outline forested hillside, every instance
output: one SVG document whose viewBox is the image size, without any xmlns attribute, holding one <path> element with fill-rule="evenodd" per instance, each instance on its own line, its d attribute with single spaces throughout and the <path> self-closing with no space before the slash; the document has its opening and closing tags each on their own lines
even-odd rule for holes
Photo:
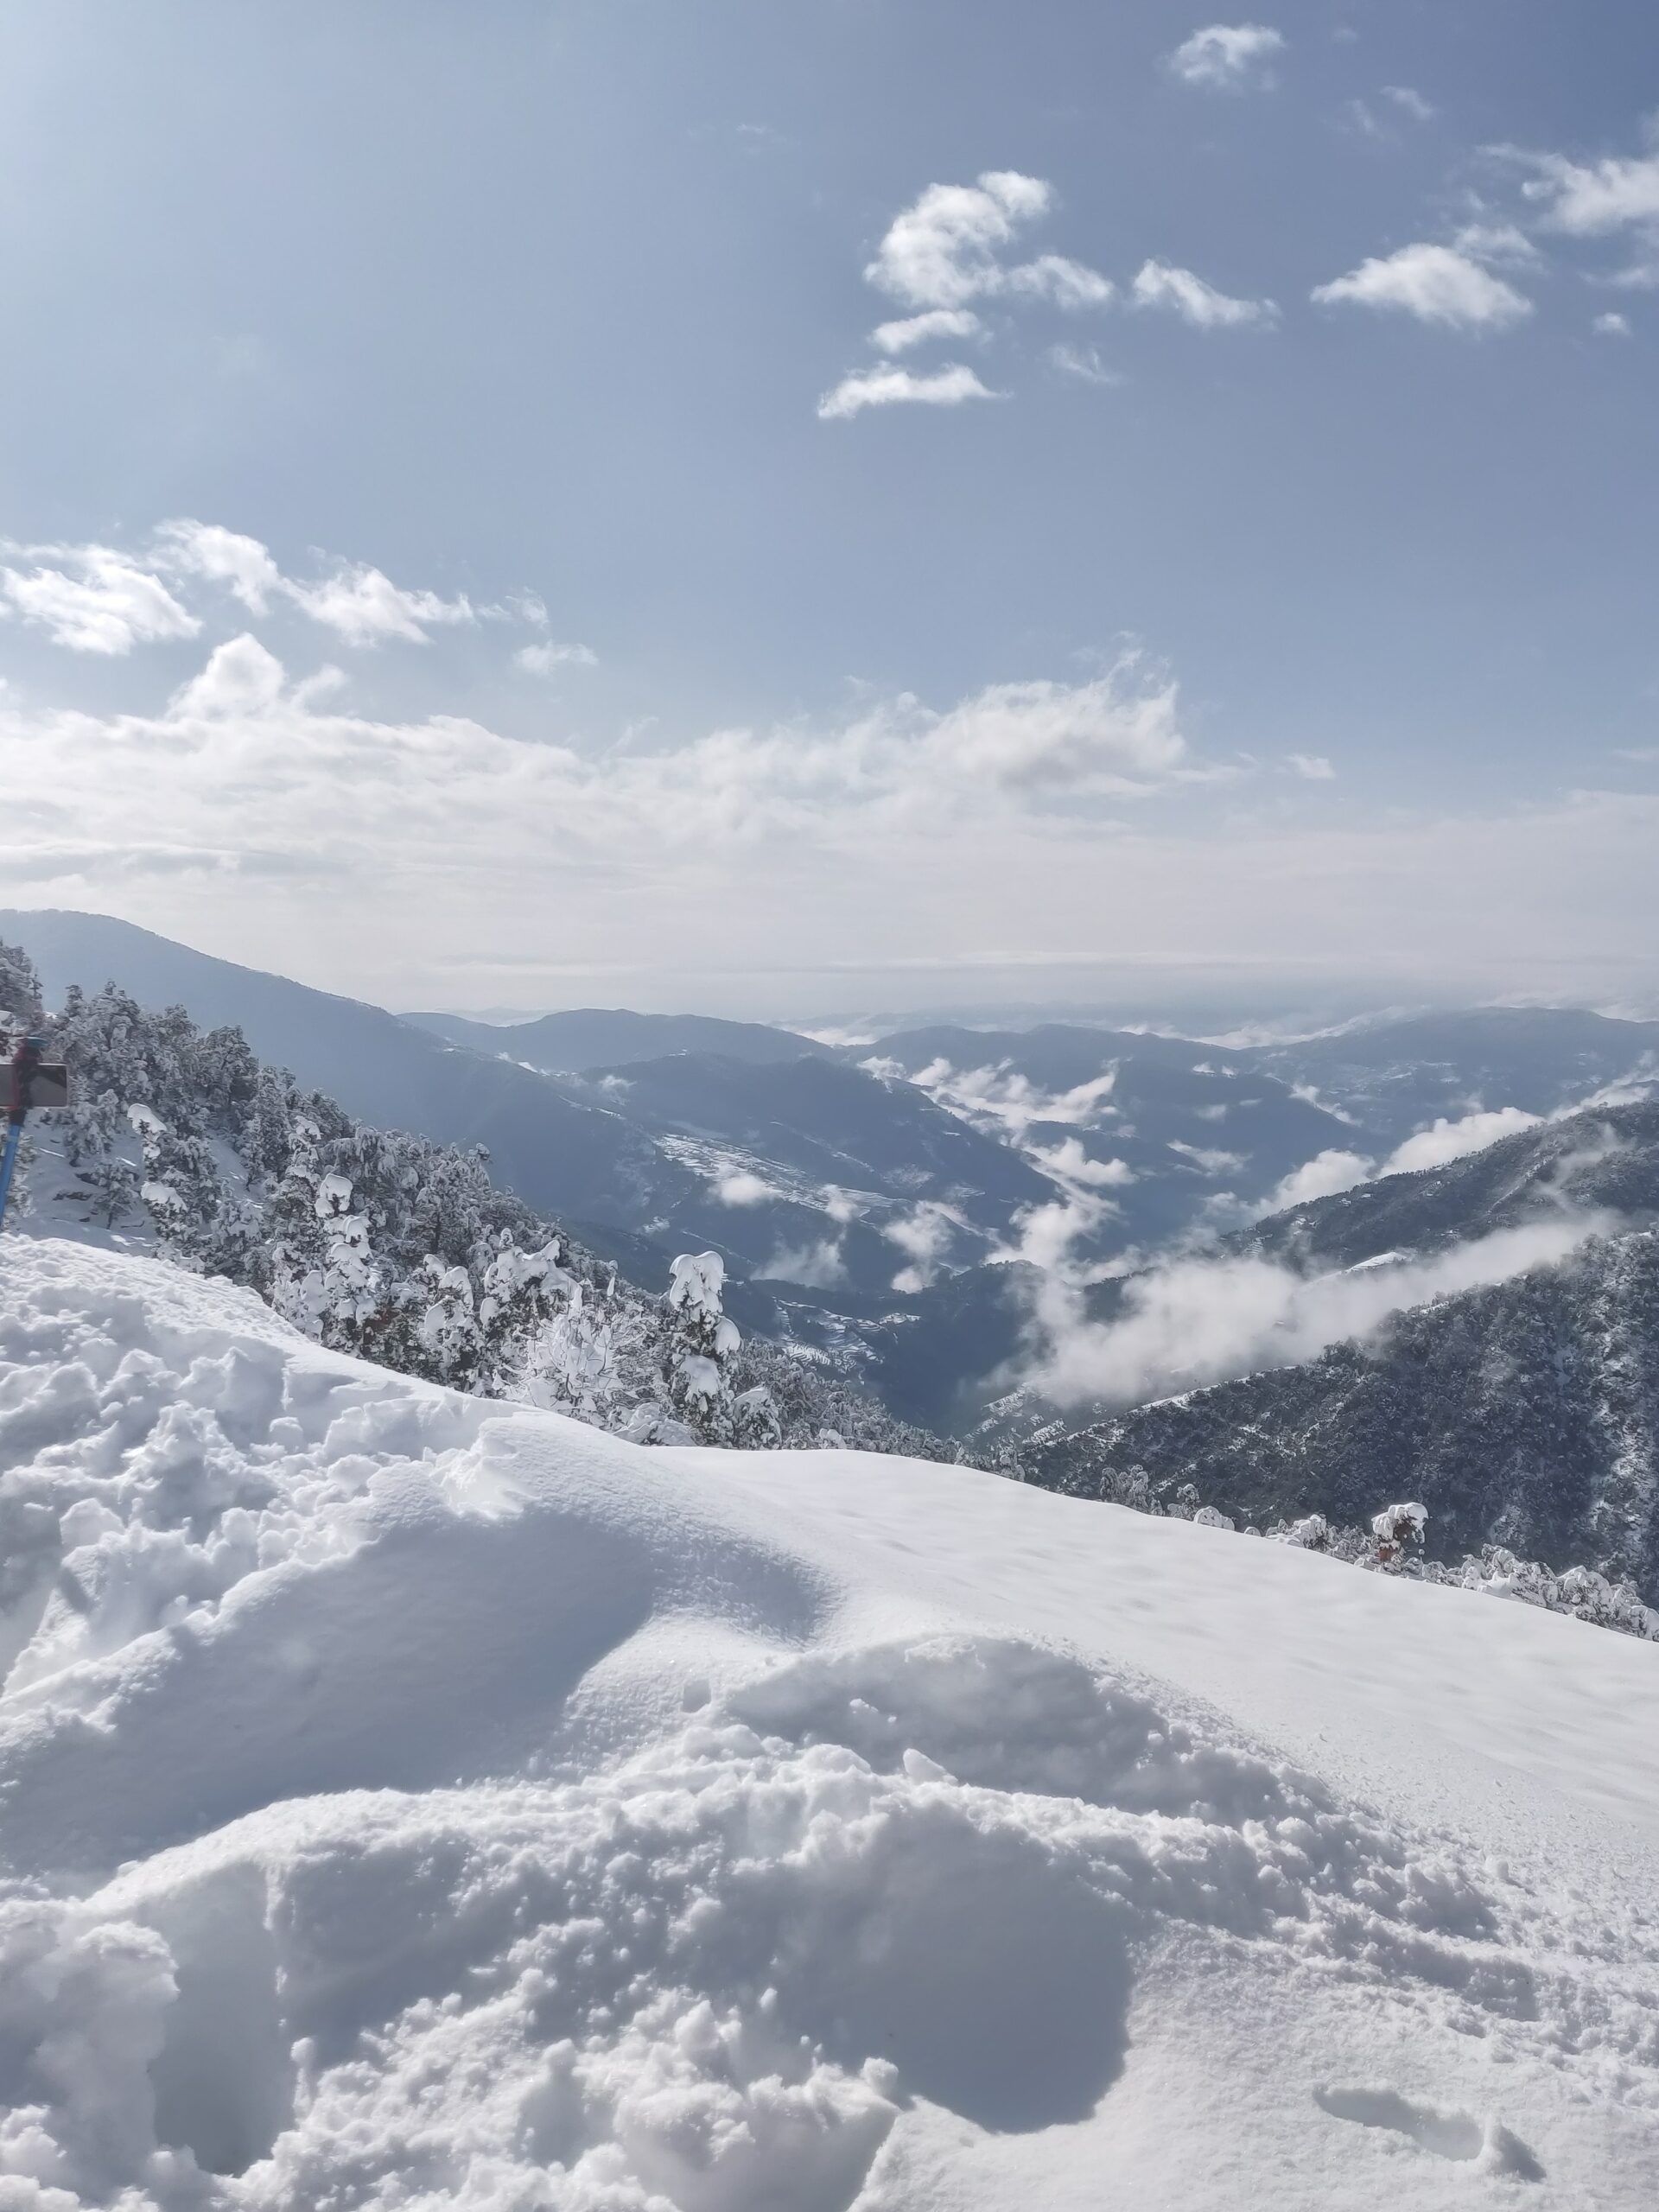
<svg viewBox="0 0 1659 2212">
<path fill-rule="evenodd" d="M 1553 1563 L 1582 1562 L 1635 1584 L 1651 1604 L 1659 1599 L 1659 1230 L 1595 1240 L 1569 1259 L 1397 1314 L 1369 1342 L 1338 1344 L 1313 1360 L 1138 1408 L 1027 1451 L 1029 1478 L 1074 1494 L 1110 1497 L 1142 1484 L 1155 1499 L 1190 1484 L 1215 1507 L 1257 1523 L 1314 1511 L 1349 1522 L 1368 1516 L 1383 1496 L 1421 1499 L 1429 1510 L 1429 1552 L 1444 1560 L 1492 1543 Z"/>
</svg>

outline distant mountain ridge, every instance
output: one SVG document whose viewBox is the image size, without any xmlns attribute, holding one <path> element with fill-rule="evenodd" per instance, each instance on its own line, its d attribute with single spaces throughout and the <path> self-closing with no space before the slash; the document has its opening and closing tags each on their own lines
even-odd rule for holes
<svg viewBox="0 0 1659 2212">
<path fill-rule="evenodd" d="M 510 1058 L 543 1072 L 571 1074 L 678 1053 L 709 1052 L 732 1058 L 760 1062 L 829 1056 L 829 1048 L 805 1036 L 766 1025 L 698 1015 L 645 1014 L 626 1009 L 583 1008 L 550 1014 L 525 1021 L 496 1025 L 452 1014 L 414 1012 L 401 1017 L 408 1023 L 483 1054 Z"/>
</svg>

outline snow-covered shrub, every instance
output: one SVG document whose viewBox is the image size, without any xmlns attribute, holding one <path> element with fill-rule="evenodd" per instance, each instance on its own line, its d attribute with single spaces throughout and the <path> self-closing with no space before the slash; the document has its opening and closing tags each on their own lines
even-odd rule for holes
<svg viewBox="0 0 1659 2212">
<path fill-rule="evenodd" d="M 1376 1565 L 1388 1571 L 1398 1571 L 1408 1560 L 1421 1557 L 1429 1518 L 1426 1508 L 1417 1502 L 1390 1504 L 1374 1516 L 1371 1524 Z"/>
</svg>

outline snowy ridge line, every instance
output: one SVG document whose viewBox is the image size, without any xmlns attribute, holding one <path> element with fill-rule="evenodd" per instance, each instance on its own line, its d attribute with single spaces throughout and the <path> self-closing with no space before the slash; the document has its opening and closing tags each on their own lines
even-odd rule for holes
<svg viewBox="0 0 1659 2212">
<path fill-rule="evenodd" d="M 0 1703 L 0 2203 L 35 2212 L 283 2212 L 301 2205 L 602 2212 L 1004 2212 L 1018 2176 L 1041 2202 L 1083 2204 L 1109 2172 L 1131 2202 L 1223 2202 L 1247 2211 L 1398 2204 L 1403 2154 L 1414 2204 L 1460 2203 L 1471 2177 L 1534 2184 L 1618 2212 L 1645 2203 L 1659 2142 L 1657 1885 L 1609 1827 L 1620 1885 L 1587 1852 L 1567 1880 L 1540 1880 L 1520 1833 L 1431 1835 L 1406 1806 L 1367 1810 L 1182 1688 L 1111 1656 L 1137 1591 L 1114 1563 L 1125 1541 L 1168 1555 L 1200 1615 L 1226 1602 L 1214 1534 L 1079 1506 L 985 1476 L 859 1455 L 645 1452 L 556 1416 L 472 1400 L 317 1349 L 243 1293 L 155 1262 L 43 1242 L 12 1244 L 0 1285 L 0 1499 L 30 1541 L 0 1596 L 16 1650 Z M 1346 1636 L 1348 1587 L 1398 1609 L 1402 1644 L 1438 1637 L 1452 1669 L 1474 1619 L 1499 1622 L 1519 1707 L 1554 1726 L 1580 1686 L 1605 1714 L 1560 1753 L 1565 1770 L 1634 1713 L 1636 1646 L 1511 1609 L 1424 1608 L 1436 1592 L 1337 1576 L 1279 1547 L 1249 1547 L 1322 1635 Z M 960 1606 L 926 1557 L 944 1498 L 962 1486 L 953 1541 L 1014 1611 L 999 1624 Z M 1058 1596 L 1087 1559 L 1110 1596 L 1079 1613 Z"/>
</svg>

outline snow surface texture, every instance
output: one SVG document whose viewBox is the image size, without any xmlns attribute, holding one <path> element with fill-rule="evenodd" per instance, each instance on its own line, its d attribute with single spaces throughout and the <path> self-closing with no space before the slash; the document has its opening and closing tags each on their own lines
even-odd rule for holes
<svg viewBox="0 0 1659 2212">
<path fill-rule="evenodd" d="M 1030 1491 L 986 1474 L 859 1455 L 645 1451 L 554 1416 L 460 1397 L 316 1349 L 246 1294 L 141 1258 L 16 1238 L 0 1278 L 0 2212 L 213 2207 L 492 2212 L 1084 2212 L 1084 2208 L 1652 2207 L 1659 2173 L 1659 1654 L 1568 1620 L 1370 1576 L 1292 1549 Z"/>
</svg>

